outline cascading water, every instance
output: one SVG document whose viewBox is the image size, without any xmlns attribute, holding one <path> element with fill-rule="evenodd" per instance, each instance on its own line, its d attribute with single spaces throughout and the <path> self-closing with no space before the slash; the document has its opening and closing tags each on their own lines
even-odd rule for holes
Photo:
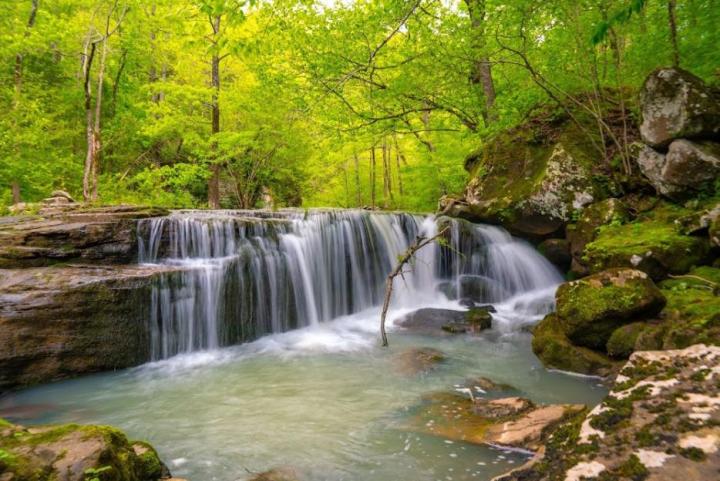
<svg viewBox="0 0 720 481">
<path fill-rule="evenodd" d="M 382 302 L 385 277 L 393 268 L 397 258 L 418 235 L 433 236 L 439 231 L 434 216 L 338 210 L 308 211 L 287 210 L 276 212 L 238 211 L 178 211 L 167 217 L 143 220 L 139 225 L 139 262 L 168 264 L 179 269 L 162 275 L 153 290 L 151 311 L 152 359 L 161 359 L 180 353 L 234 344 L 264 335 L 316 324 L 376 306 Z M 443 218 L 441 222 L 449 225 L 446 246 L 431 245 L 420 251 L 410 272 L 396 282 L 394 305 L 414 306 L 443 295 L 463 297 L 469 290 L 477 298 L 536 316 L 552 309 L 552 292 L 561 279 L 556 270 L 527 244 L 514 238 L 498 227 L 479 225 Z"/>
</svg>

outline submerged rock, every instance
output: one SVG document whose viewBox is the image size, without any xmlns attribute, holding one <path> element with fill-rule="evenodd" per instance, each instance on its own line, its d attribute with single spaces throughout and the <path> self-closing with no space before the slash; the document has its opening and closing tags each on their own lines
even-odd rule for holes
<svg viewBox="0 0 720 481">
<path fill-rule="evenodd" d="M 403 351 L 396 355 L 393 361 L 393 366 L 398 373 L 412 376 L 430 371 L 447 358 L 443 353 L 436 349 L 425 347 L 410 348 Z"/>
<path fill-rule="evenodd" d="M 0 419 L 0 478 L 9 481 L 86 481 L 94 478 L 111 481 L 156 481 L 170 477 L 170 473 L 159 458 L 156 451 L 147 443 L 137 442 L 131 443 L 121 431 L 108 426 L 82 426 L 73 424 L 54 426 L 44 426 L 29 428 L 10 424 Z"/>
<path fill-rule="evenodd" d="M 542 431 L 572 414 L 584 409 L 583 405 L 557 405 L 537 406 L 529 400 L 518 397 L 508 397 L 496 399 L 471 398 L 467 396 L 450 393 L 435 393 L 425 397 L 422 404 L 418 407 L 405 428 L 411 431 L 429 434 L 455 441 L 496 445 L 533 450 L 539 449 Z"/>
<path fill-rule="evenodd" d="M 300 481 L 297 473 L 294 469 L 286 467 L 281 468 L 275 468 L 265 472 L 255 474 L 248 478 L 248 481 Z"/>
<path fill-rule="evenodd" d="M 640 133 L 644 142 L 654 147 L 665 147 L 677 138 L 717 138 L 720 134 L 720 100 L 717 92 L 713 91 L 698 77 L 682 69 L 676 68 L 660 68 L 651 73 L 644 82 L 640 92 L 641 118 Z"/>
<path fill-rule="evenodd" d="M 622 325 L 632 321 L 652 316 L 660 312 L 665 304 L 664 296 L 647 274 L 641 271 L 629 269 L 611 269 L 582 279 L 562 284 L 556 292 L 557 317 L 561 331 L 575 344 L 596 349 L 604 349 L 613 331 Z"/>
<path fill-rule="evenodd" d="M 544 451 L 529 465 L 498 478 L 507 481 L 515 480 L 552 481 L 580 480 L 584 476 L 593 479 L 624 479 L 654 481 L 682 480 L 687 481 L 703 481 L 716 478 L 720 468 L 720 387 L 716 379 L 720 370 L 720 347 L 700 344 L 681 350 L 636 352 L 622 370 L 612 390 L 602 403 L 587 414 L 578 415 L 546 432 L 543 437 Z"/>
</svg>

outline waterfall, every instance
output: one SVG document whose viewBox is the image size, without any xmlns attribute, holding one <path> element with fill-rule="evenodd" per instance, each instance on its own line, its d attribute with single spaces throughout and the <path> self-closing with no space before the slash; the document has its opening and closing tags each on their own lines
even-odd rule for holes
<svg viewBox="0 0 720 481">
<path fill-rule="evenodd" d="M 418 253 L 411 272 L 396 281 L 394 305 L 420 305 L 438 296 L 463 297 L 469 293 L 488 302 L 501 302 L 521 294 L 556 286 L 562 280 L 556 270 L 530 246 L 497 227 L 473 224 L 444 218 L 438 221 L 433 216 L 346 210 L 219 211 L 177 211 L 168 216 L 141 220 L 138 225 L 139 263 L 164 264 L 172 268 L 161 276 L 152 288 L 150 325 L 153 359 L 162 359 L 180 353 L 235 344 L 264 335 L 317 324 L 379 305 L 384 294 L 384 281 L 397 259 L 418 235 L 433 236 L 438 232 L 438 222 L 449 226 L 444 245 L 431 244 Z"/>
</svg>

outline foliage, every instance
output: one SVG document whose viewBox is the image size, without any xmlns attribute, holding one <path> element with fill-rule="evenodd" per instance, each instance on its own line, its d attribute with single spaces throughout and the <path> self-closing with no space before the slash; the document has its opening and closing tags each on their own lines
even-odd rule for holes
<svg viewBox="0 0 720 481">
<path fill-rule="evenodd" d="M 100 202 L 150 203 L 175 207 L 205 207 L 210 166 L 220 164 L 223 207 L 249 207 L 297 205 L 434 210 L 438 196 L 459 193 L 466 181 L 462 158 L 495 134 L 520 123 L 537 104 L 549 102 L 582 107 L 594 116 L 602 116 L 606 105 L 618 105 L 628 113 L 636 110 L 632 93 L 651 69 L 673 63 L 673 46 L 668 39 L 668 9 L 665 1 L 625 0 L 536 2 L 532 0 L 365 0 L 352 2 L 309 0 L 242 1 L 232 0 L 69 0 L 41 1 L 31 22 L 32 0 L 4 1 L 0 29 L 0 211 L 13 202 L 12 186 L 17 184 L 23 201 L 38 201 L 59 187 L 79 198 L 86 152 L 86 119 L 81 60 L 89 35 L 104 31 L 105 12 L 114 11 L 112 25 L 124 11 L 122 26 L 107 40 L 107 61 L 101 79 L 97 60 L 89 75 L 94 89 L 100 84 L 103 97 L 101 112 Z M 676 12 L 681 66 L 710 81 L 718 82 L 720 10 L 714 0 L 677 0 Z M 496 99 L 488 111 L 487 95 L 472 78 L 478 63 L 491 65 Z M 211 57 L 220 57 L 219 87 L 220 132 L 212 134 L 211 112 L 216 94 L 211 82 Z M 619 137 L 606 155 L 621 152 L 627 140 Z M 212 18 L 223 19 L 218 34 L 213 36 Z M 485 14 L 470 20 L 469 5 Z"/>
</svg>

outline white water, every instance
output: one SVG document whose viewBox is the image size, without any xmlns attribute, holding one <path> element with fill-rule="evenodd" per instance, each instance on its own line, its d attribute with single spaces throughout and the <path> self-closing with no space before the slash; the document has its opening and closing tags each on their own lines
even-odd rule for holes
<svg viewBox="0 0 720 481">
<path fill-rule="evenodd" d="M 544 370 L 530 350 L 530 336 L 518 328 L 535 322 L 552 309 L 559 273 L 527 244 L 494 227 L 452 222 L 448 247 L 429 246 L 420 253 L 412 271 L 397 284 L 390 316 L 390 348 L 380 348 L 378 336 L 379 308 L 385 275 L 417 234 L 432 236 L 438 230 L 432 217 L 345 211 L 303 213 L 293 211 L 277 213 L 219 212 L 178 212 L 168 219 L 147 221 L 139 228 L 144 237 L 140 255 L 142 262 L 181 265 L 187 270 L 161 278 L 153 291 L 150 325 L 155 362 L 134 369 L 86 377 L 25 390 L 0 399 L 0 415 L 27 424 L 58 422 L 109 423 L 124 429 L 131 437 L 152 441 L 175 475 L 194 481 L 234 481 L 248 478 L 247 470 L 258 472 L 280 466 L 292 466 L 304 481 L 424 481 L 487 480 L 524 462 L 525 454 L 454 442 L 403 429 L 424 393 L 459 390 L 466 379 L 483 376 L 512 385 L 537 402 L 575 402 L 595 405 L 606 392 L 596 381 Z M 485 300 L 496 306 L 492 329 L 479 336 L 439 337 L 413 335 L 395 327 L 394 320 L 420 307 L 462 308 L 437 290 L 444 281 L 462 291 L 463 279 L 483 279 Z M 417 377 L 396 372 L 394 356 L 406 347 L 427 346 L 442 350 L 449 359 L 434 371 Z M 258 338 L 242 345 L 220 347 Z"/>
<path fill-rule="evenodd" d="M 140 262 L 178 265 L 186 268 L 183 272 L 166 274 L 153 290 L 150 322 L 153 360 L 164 359 L 176 354 L 236 344 L 265 335 L 318 324 L 379 305 L 384 293 L 384 279 L 394 266 L 397 258 L 417 236 L 433 237 L 438 229 L 433 216 L 369 213 L 365 211 L 289 211 L 275 213 L 246 211 L 181 211 L 167 217 L 142 221 L 140 227 Z M 443 247 L 433 244 L 418 252 L 415 262 L 402 279 L 396 279 L 393 306 L 411 307 L 423 302 L 439 301 L 444 297 L 437 289 L 439 282 L 455 283 L 457 292 L 462 292 L 461 278 L 474 278 L 482 281 L 486 291 L 483 302 L 502 302 L 514 297 L 533 316 L 547 312 L 552 306 L 553 288 L 562 280 L 554 268 L 527 244 L 512 237 L 500 228 L 450 221 L 449 246 Z M 513 324 L 506 318 L 501 323 L 510 330 Z"/>
</svg>

